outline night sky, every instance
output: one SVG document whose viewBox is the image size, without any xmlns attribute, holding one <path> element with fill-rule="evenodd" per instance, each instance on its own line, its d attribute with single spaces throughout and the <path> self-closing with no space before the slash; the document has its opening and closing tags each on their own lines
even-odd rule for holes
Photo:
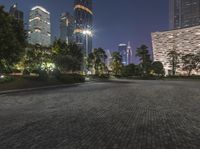
<svg viewBox="0 0 200 149">
<path fill-rule="evenodd" d="M 101 47 L 105 49 L 116 50 L 119 43 L 126 43 L 130 40 L 132 47 L 133 51 L 142 44 L 146 44 L 151 50 L 151 32 L 166 30 L 168 30 L 169 23 L 168 18 L 168 0 L 93 0 L 94 12 L 94 48 Z M 61 13 L 67 11 L 73 13 L 73 0 L 0 0 L 0 5 L 5 5 L 5 10 L 9 10 L 9 7 L 14 3 L 18 3 L 18 8 L 25 12 L 25 22 L 29 21 L 28 20 L 28 15 L 29 11 L 33 6 L 38 5 L 42 6 L 47 9 L 51 14 L 52 32 L 53 37 L 58 36 L 59 34 L 59 17 Z"/>
</svg>

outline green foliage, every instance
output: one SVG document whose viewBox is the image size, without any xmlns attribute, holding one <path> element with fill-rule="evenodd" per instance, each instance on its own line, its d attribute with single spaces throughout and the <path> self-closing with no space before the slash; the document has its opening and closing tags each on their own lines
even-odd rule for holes
<svg viewBox="0 0 200 149">
<path fill-rule="evenodd" d="M 52 63 L 52 57 L 51 48 L 47 47 L 44 47 L 40 45 L 28 45 L 30 46 L 26 49 L 26 53 L 23 61 L 24 67 L 26 69 L 30 72 L 33 72 L 35 70 L 40 70 L 45 69 L 43 70 L 49 71 L 50 68 L 47 67 L 48 63 Z"/>
<path fill-rule="evenodd" d="M 172 67 L 172 75 L 175 76 L 176 75 L 176 71 L 179 66 L 180 60 L 179 61 L 180 55 L 180 53 L 177 53 L 175 49 L 171 50 L 168 54 L 168 57 L 170 61 L 170 63 Z"/>
<path fill-rule="evenodd" d="M 136 72 L 135 73 L 136 69 L 136 65 L 134 64 L 129 64 L 131 65 L 124 66 L 122 72 L 122 76 L 126 77 L 135 76 Z"/>
<path fill-rule="evenodd" d="M 9 76 L 5 76 L 4 78 L 0 78 L 0 84 L 8 83 L 14 81 L 14 78 Z"/>
<path fill-rule="evenodd" d="M 59 78 L 59 80 L 63 83 L 78 83 L 85 82 L 85 80 L 84 76 L 83 76 L 79 74 L 61 74 Z"/>
<path fill-rule="evenodd" d="M 123 66 L 122 61 L 122 57 L 119 52 L 113 52 L 112 55 L 112 60 L 111 65 L 112 71 L 115 76 L 119 76 L 122 75 L 122 70 Z"/>
<path fill-rule="evenodd" d="M 183 66 L 183 70 L 187 71 L 188 75 L 189 76 L 190 76 L 192 71 L 194 70 L 198 70 L 199 69 L 200 61 L 200 53 L 196 54 L 189 54 L 182 56 Z"/>
<path fill-rule="evenodd" d="M 26 69 L 23 70 L 23 75 L 25 76 L 30 75 L 30 72 Z"/>
<path fill-rule="evenodd" d="M 150 55 L 148 49 L 149 48 L 145 45 L 140 46 L 142 47 L 137 48 L 136 55 L 136 56 L 140 58 L 140 66 L 142 70 L 142 76 L 146 76 L 150 75 L 151 67 L 152 59 L 151 61 Z"/>
<path fill-rule="evenodd" d="M 159 61 L 154 61 L 156 62 L 153 62 L 151 67 L 152 67 L 153 74 L 156 74 L 158 76 L 164 76 L 165 72 L 163 64 Z"/>
<path fill-rule="evenodd" d="M 68 72 L 72 71 L 72 72 L 76 71 L 80 71 L 81 70 L 81 66 L 83 61 L 83 55 L 80 48 L 74 43 L 70 43 L 68 44 L 60 40 L 56 40 L 54 43 L 52 48 L 53 58 L 56 65 L 59 69 L 64 72 Z"/>
<path fill-rule="evenodd" d="M 3 8 L 4 7 L 0 6 L 0 26 L 1 24 L 0 31 L 0 72 L 5 72 L 6 74 L 8 70 L 15 64 L 20 61 L 20 58 L 23 57 L 24 52 L 26 44 L 26 36 L 23 25 L 23 22 L 17 20 L 9 15 L 8 13 L 4 12 Z"/>
<path fill-rule="evenodd" d="M 92 71 L 93 71 L 94 68 L 95 75 L 100 76 L 106 74 L 104 73 L 108 73 L 108 69 L 105 64 L 105 60 L 107 59 L 106 51 L 105 53 L 104 49 L 100 48 L 96 49 L 94 49 L 94 52 L 89 54 L 89 56 L 87 60 L 87 68 Z"/>
<path fill-rule="evenodd" d="M 47 71 L 43 70 L 39 70 L 39 80 L 43 81 L 47 81 L 49 79 L 49 75 L 48 75 Z"/>
</svg>

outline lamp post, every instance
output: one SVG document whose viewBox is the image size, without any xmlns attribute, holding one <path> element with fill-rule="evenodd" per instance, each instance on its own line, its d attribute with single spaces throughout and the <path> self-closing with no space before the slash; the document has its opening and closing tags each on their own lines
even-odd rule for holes
<svg viewBox="0 0 200 149">
<path fill-rule="evenodd" d="M 83 33 L 86 37 L 86 48 L 85 46 L 86 50 L 86 57 L 88 57 L 89 53 L 89 41 L 88 40 L 89 36 L 92 36 L 92 31 L 90 30 L 84 30 Z"/>
<path fill-rule="evenodd" d="M 85 54 L 85 59 L 86 61 L 89 55 L 89 39 L 88 41 L 89 36 L 92 36 L 92 31 L 87 29 L 88 30 L 84 30 L 83 33 L 85 35 L 86 39 L 86 42 L 85 51 L 86 49 Z M 87 75 L 89 72 L 86 67 L 86 64 L 84 67 L 85 74 Z"/>
</svg>

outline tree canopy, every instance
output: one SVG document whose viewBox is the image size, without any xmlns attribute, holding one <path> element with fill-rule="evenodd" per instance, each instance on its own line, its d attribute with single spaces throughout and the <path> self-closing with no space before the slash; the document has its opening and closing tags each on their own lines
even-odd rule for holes
<svg viewBox="0 0 200 149">
<path fill-rule="evenodd" d="M 4 71 L 15 64 L 20 61 L 21 57 L 22 58 L 25 51 L 26 41 L 26 34 L 24 29 L 23 22 L 16 19 L 4 11 L 2 6 L 0 6 L 0 71 Z"/>
<path fill-rule="evenodd" d="M 148 48 L 146 45 L 141 45 L 141 47 L 137 48 L 136 55 L 136 56 L 140 58 L 140 63 L 142 70 L 143 77 L 145 75 L 149 75 L 151 70 L 151 65 L 152 61 L 149 53 Z"/>
</svg>

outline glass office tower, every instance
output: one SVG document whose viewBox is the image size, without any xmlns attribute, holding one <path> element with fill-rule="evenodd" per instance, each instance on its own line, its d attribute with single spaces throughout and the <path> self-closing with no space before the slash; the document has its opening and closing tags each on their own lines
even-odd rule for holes
<svg viewBox="0 0 200 149">
<path fill-rule="evenodd" d="M 72 15 L 70 13 L 66 12 L 64 13 L 62 13 L 60 19 L 60 38 L 61 40 L 66 42 L 67 43 L 74 42 L 74 19 Z"/>
<path fill-rule="evenodd" d="M 74 10 L 75 28 L 74 32 L 75 36 L 75 41 L 82 49 L 84 54 L 88 54 L 92 52 L 92 35 L 91 33 L 93 29 L 93 17 L 92 4 L 92 0 L 75 0 L 74 3 Z"/>
<path fill-rule="evenodd" d="M 182 28 L 195 26 L 200 25 L 200 0 L 170 0 L 170 29 L 177 29 Z"/>
<path fill-rule="evenodd" d="M 40 6 L 36 6 L 31 9 L 29 19 L 29 25 L 28 38 L 28 42 L 33 45 L 38 44 L 42 46 L 50 46 L 51 44 L 51 30 L 50 25 L 51 27 L 50 20 L 50 13 L 44 8 Z"/>
</svg>

